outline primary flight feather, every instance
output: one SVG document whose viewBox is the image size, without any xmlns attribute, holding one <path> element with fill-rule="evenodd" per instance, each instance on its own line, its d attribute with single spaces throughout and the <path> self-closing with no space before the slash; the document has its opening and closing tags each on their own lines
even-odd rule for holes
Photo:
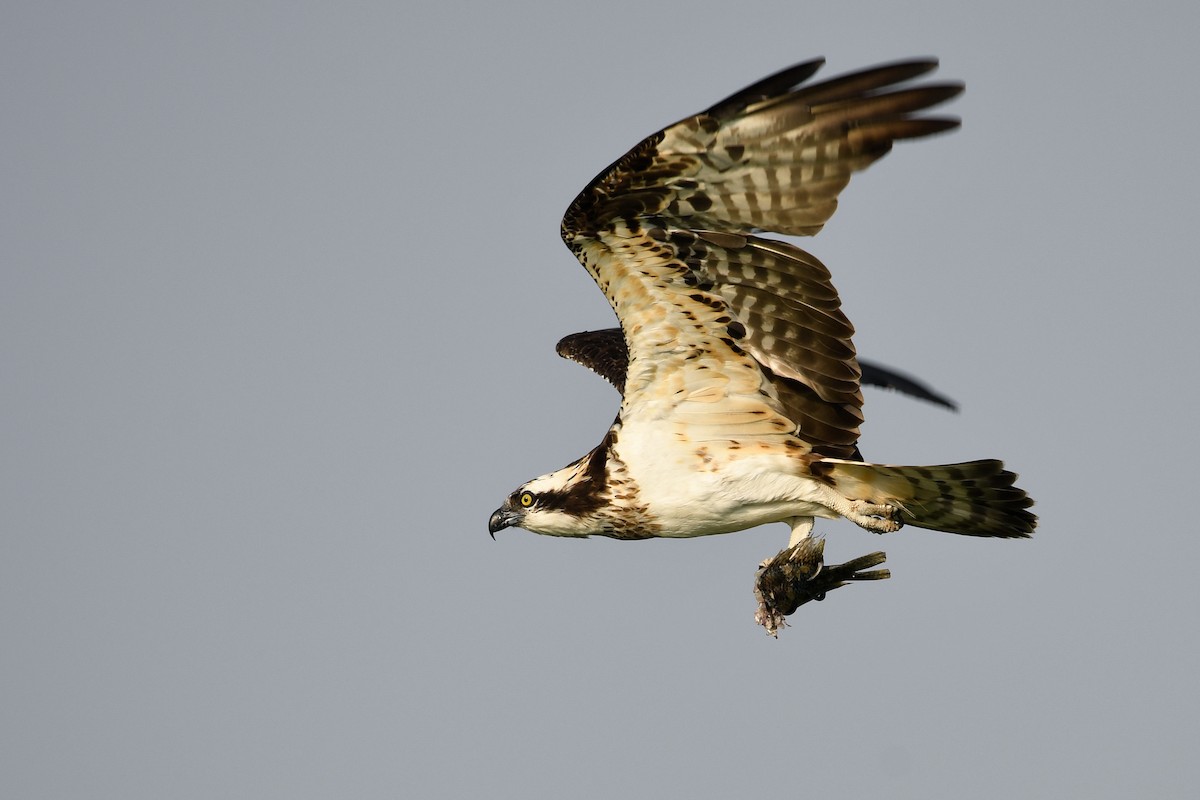
<svg viewBox="0 0 1200 800">
<path fill-rule="evenodd" d="M 562 238 L 610 301 L 620 323 L 619 338 L 612 330 L 577 334 L 560 342 L 558 351 L 607 377 L 623 393 L 619 414 L 600 444 L 580 460 L 520 485 L 489 518 L 491 534 L 512 525 L 556 536 L 689 537 L 731 532 L 782 520 L 792 527 L 790 545 L 759 571 L 760 621 L 774 632 L 794 607 L 848 581 L 886 577 L 886 571 L 863 572 L 884 559 L 879 553 L 840 567 L 823 567 L 820 546 L 810 538 L 814 517 L 847 518 L 869 531 L 889 532 L 908 525 L 974 536 L 1026 537 L 1035 529 L 1032 502 L 998 460 L 921 467 L 878 465 L 863 461 L 858 449 L 863 375 L 830 273 L 818 259 L 790 243 L 757 235 L 767 231 L 798 236 L 815 235 L 836 209 L 838 195 L 853 175 L 885 155 L 898 140 L 922 137 L 958 127 L 958 119 L 922 113 L 962 92 L 961 83 L 909 84 L 936 67 L 935 60 L 906 60 L 806 86 L 823 62 L 817 59 L 783 70 L 645 139 L 599 175 L 573 201 L 562 220 Z M 917 383 L 873 367 L 870 379 L 946 403 Z"/>
</svg>

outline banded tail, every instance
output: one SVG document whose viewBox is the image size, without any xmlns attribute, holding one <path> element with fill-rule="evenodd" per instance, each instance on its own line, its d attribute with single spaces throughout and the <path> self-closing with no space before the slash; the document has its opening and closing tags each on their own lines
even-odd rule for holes
<svg viewBox="0 0 1200 800">
<path fill-rule="evenodd" d="M 1031 536 L 1038 518 L 1028 509 L 1034 502 L 1025 492 L 1014 485 L 1018 475 L 1005 469 L 1001 461 L 992 459 L 953 464 L 928 466 L 892 466 L 827 459 L 813 465 L 815 472 L 830 479 L 837 490 L 849 498 L 900 506 L 900 519 L 907 525 L 963 535 L 1008 538 L 1023 538 Z"/>
</svg>

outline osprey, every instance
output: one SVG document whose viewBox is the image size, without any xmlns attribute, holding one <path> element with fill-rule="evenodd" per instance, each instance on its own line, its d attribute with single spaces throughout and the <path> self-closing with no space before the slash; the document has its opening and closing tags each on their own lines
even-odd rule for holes
<svg viewBox="0 0 1200 800">
<path fill-rule="evenodd" d="M 824 62 L 820 58 L 781 71 L 643 140 L 594 179 L 572 202 L 561 223 L 562 238 L 610 301 L 621 329 L 575 334 L 559 342 L 558 352 L 607 377 L 623 394 L 619 414 L 599 445 L 566 467 L 530 480 L 517 488 L 489 518 L 491 535 L 512 525 L 551 536 L 632 538 L 712 536 L 783 520 L 792 528 L 788 547 L 759 567 L 759 622 L 774 634 L 794 608 L 850 581 L 888 577 L 887 570 L 865 571 L 885 560 L 880 552 L 837 566 L 823 565 L 822 541 L 811 537 L 815 517 L 846 518 L 872 533 L 893 532 L 905 525 L 973 536 L 1026 538 L 1036 526 L 1031 500 L 997 459 L 931 466 L 892 466 L 864 462 L 858 448 L 863 375 L 830 273 L 816 257 L 786 242 L 757 235 L 764 231 L 795 236 L 815 235 L 829 219 L 849 178 L 889 152 L 894 142 L 956 129 L 959 120 L 921 113 L 961 93 L 961 83 L 901 85 L 936 68 L 936 60 L 910 60 L 805 85 Z M 927 396 L 926 389 L 885 372 L 875 372 L 874 381 Z"/>
</svg>

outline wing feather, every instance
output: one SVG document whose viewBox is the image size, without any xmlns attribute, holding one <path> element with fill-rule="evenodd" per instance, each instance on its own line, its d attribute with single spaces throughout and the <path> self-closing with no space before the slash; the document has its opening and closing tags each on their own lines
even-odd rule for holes
<svg viewBox="0 0 1200 800">
<path fill-rule="evenodd" d="M 845 432 L 862 423 L 862 416 L 852 407 L 818 401 L 812 389 L 803 383 L 775 375 L 773 379 L 787 414 L 815 442 L 814 451 L 824 454 L 833 450 L 853 445 L 853 440 L 846 437 Z M 624 335 L 619 327 L 571 334 L 561 339 L 556 348 L 559 355 L 587 367 L 608 381 L 623 395 L 628 358 Z M 955 403 L 915 378 L 870 361 L 860 360 L 862 384 L 892 390 L 952 409 L 958 408 Z"/>
<path fill-rule="evenodd" d="M 882 66 L 790 91 L 795 85 L 811 76 L 822 62 L 811 62 L 783 71 L 645 139 L 596 178 L 574 201 L 563 219 L 564 237 L 599 232 L 611 218 L 660 215 L 690 220 L 688 227 L 749 232 L 765 230 L 798 235 L 814 235 L 836 209 L 836 197 L 855 173 L 887 153 L 893 141 L 937 133 L 958 126 L 957 118 L 910 116 L 952 98 L 963 90 L 958 82 L 887 91 L 889 87 L 935 69 L 936 61 L 925 59 Z"/>
<path fill-rule="evenodd" d="M 628 352 L 623 334 L 618 327 L 595 331 L 584 331 L 563 337 L 556 345 L 556 352 L 561 356 L 587 367 L 608 381 L 623 395 L 628 364 Z"/>
<path fill-rule="evenodd" d="M 622 322 L 624 353 L 598 340 L 563 340 L 559 352 L 596 370 L 624 391 L 623 416 L 632 406 L 675 414 L 676 421 L 710 433 L 731 426 L 773 431 L 790 425 L 800 438 L 827 455 L 851 454 L 861 421 L 861 372 L 852 343 L 853 328 L 842 311 L 827 269 L 815 257 L 789 244 L 752 235 L 763 230 L 794 235 L 815 235 L 836 210 L 838 196 L 853 175 L 890 151 L 894 142 L 956 128 L 958 119 L 920 114 L 962 92 L 961 84 L 898 85 L 935 69 L 936 60 L 918 59 L 868 69 L 812 85 L 803 85 L 824 62 L 810 61 L 776 73 L 643 140 L 592 181 L 567 209 L 562 224 L 563 238 L 601 287 Z M 720 400 L 720 408 L 700 407 Z"/>
</svg>

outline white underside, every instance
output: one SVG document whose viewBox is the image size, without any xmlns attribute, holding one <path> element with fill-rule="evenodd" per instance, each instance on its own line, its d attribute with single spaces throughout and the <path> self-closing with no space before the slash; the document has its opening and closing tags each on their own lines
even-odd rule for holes
<svg viewBox="0 0 1200 800">
<path fill-rule="evenodd" d="M 656 535 L 671 538 L 693 537 L 733 532 L 777 521 L 793 522 L 795 518 L 808 518 L 810 531 L 812 517 L 836 518 L 840 515 L 829 507 L 836 496 L 826 484 L 794 475 L 797 465 L 786 453 L 755 453 L 751 447 L 732 452 L 724 442 L 705 443 L 711 462 L 703 464 L 695 454 L 696 446 L 682 444 L 661 434 L 670 433 L 668 424 L 655 431 L 627 426 L 621 435 L 619 455 L 638 486 L 638 499 L 649 509 L 662 530 Z"/>
</svg>

